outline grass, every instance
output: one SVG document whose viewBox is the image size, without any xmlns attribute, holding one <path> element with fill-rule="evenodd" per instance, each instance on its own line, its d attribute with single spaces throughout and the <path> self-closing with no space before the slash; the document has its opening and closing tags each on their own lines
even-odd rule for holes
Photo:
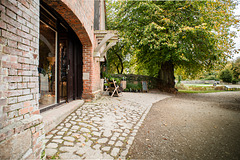
<svg viewBox="0 0 240 160">
<path fill-rule="evenodd" d="M 212 84 L 177 84 L 176 87 L 180 93 L 207 93 L 222 92 L 226 92 L 225 87 L 222 85 L 213 86 Z M 229 89 L 228 91 L 230 91 Z"/>
<path fill-rule="evenodd" d="M 206 90 L 202 91 L 192 90 L 183 90 L 179 89 L 178 92 L 183 93 L 208 93 L 221 92 L 227 92 L 224 90 Z"/>
<path fill-rule="evenodd" d="M 206 87 L 213 86 L 213 84 L 183 84 L 186 86 L 199 87 Z"/>
</svg>

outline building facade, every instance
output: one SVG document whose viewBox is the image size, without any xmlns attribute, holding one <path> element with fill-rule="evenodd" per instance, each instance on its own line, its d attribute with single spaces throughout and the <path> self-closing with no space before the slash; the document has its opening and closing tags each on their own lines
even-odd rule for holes
<svg viewBox="0 0 240 160">
<path fill-rule="evenodd" d="M 40 159 L 45 146 L 43 142 L 45 136 L 44 125 L 40 110 L 78 99 L 93 99 L 101 92 L 100 69 L 101 56 L 106 52 L 106 42 L 113 39 L 114 34 L 106 38 L 107 32 L 95 31 L 98 30 L 105 30 L 105 4 L 104 0 L 0 0 L 0 7 L 0 85 L 0 159 Z M 116 35 L 114 41 L 116 44 Z"/>
</svg>

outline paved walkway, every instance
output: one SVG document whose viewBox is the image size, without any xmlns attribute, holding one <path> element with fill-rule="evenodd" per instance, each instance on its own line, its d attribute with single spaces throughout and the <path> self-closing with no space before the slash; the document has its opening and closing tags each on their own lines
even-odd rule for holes
<svg viewBox="0 0 240 160">
<path fill-rule="evenodd" d="M 86 103 L 69 115 L 66 119 L 50 132 L 46 134 L 46 154 L 48 158 L 52 158 L 57 157 L 61 159 L 114 159 L 118 158 L 125 159 L 125 158 L 137 132 L 150 108 L 151 108 L 152 104 L 170 96 L 162 94 L 144 93 L 123 93 L 123 96 L 117 97 L 104 96 L 99 100 L 90 103 Z"/>
</svg>

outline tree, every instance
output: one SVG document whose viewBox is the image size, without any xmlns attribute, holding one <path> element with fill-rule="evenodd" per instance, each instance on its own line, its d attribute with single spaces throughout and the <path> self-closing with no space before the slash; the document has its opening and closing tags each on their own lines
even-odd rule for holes
<svg viewBox="0 0 240 160">
<path fill-rule="evenodd" d="M 233 70 L 233 76 L 235 80 L 239 81 L 240 79 L 240 57 L 238 58 L 237 58 L 233 64 L 232 68 Z"/>
<path fill-rule="evenodd" d="M 231 71 L 228 69 L 224 69 L 226 70 L 221 71 L 219 77 L 219 78 L 223 80 L 223 82 L 226 82 L 231 83 L 232 81 L 233 76 L 232 75 Z"/>
<path fill-rule="evenodd" d="M 229 27 L 233 25 L 237 25 L 238 20 L 233 15 L 233 10 L 237 3 L 231 0 L 226 1 L 117 1 L 112 3 L 110 15 L 114 13 L 109 20 L 109 28 L 119 30 L 122 40 L 125 44 L 123 50 L 128 51 L 136 57 L 136 64 L 145 68 L 150 76 L 159 77 L 159 88 L 168 91 L 175 91 L 172 89 L 175 85 L 174 78 L 174 68 L 179 67 L 184 68 L 186 72 L 194 74 L 199 71 L 204 69 L 213 67 L 214 63 L 224 63 L 230 54 L 233 47 L 233 41 L 234 33 L 229 30 Z"/>
<path fill-rule="evenodd" d="M 123 55 L 121 50 L 122 48 L 122 43 L 119 43 L 113 47 L 109 52 L 108 50 L 107 56 L 107 60 L 108 64 L 107 62 L 108 68 L 109 69 L 108 72 L 111 73 L 115 73 L 117 72 L 118 74 L 122 74 L 124 69 L 124 60 L 125 56 Z M 108 66 L 112 65 L 111 66 L 111 67 Z M 109 63 L 110 62 L 112 63 Z"/>
</svg>

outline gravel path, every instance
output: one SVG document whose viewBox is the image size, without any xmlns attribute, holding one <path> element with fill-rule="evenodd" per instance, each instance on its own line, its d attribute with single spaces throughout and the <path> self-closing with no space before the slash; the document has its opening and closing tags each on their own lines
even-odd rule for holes
<svg viewBox="0 0 240 160">
<path fill-rule="evenodd" d="M 161 101 L 153 105 L 137 134 L 133 143 L 133 144 L 128 153 L 127 158 L 132 159 L 162 159 L 166 160 L 171 159 L 224 159 L 240 159 L 240 92 L 221 92 L 217 93 L 197 94 L 179 94 L 175 96 Z"/>
<path fill-rule="evenodd" d="M 99 100 L 90 103 L 86 103 L 68 116 L 66 119 L 50 132 L 46 134 L 46 151 L 47 159 L 53 158 L 68 159 L 115 159 L 120 158 L 124 160 L 137 132 L 153 103 L 154 103 L 169 97 L 169 95 L 148 93 L 123 93 L 123 96 L 117 97 L 104 96 Z"/>
</svg>

